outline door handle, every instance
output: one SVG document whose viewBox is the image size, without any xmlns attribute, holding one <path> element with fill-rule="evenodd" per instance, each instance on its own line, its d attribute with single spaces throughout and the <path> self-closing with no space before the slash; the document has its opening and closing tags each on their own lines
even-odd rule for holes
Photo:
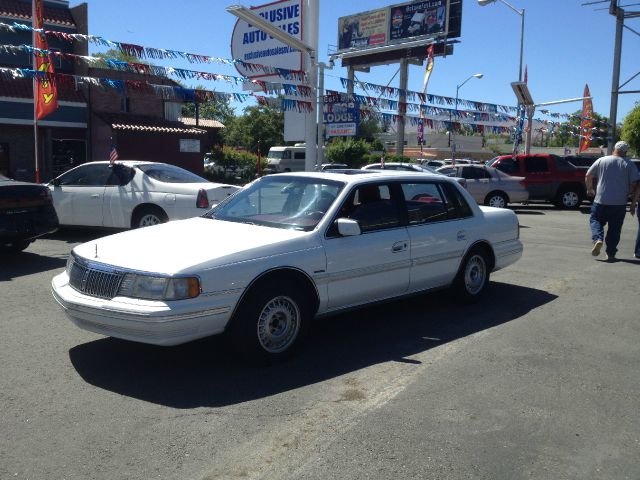
<svg viewBox="0 0 640 480">
<path fill-rule="evenodd" d="M 403 251 L 407 249 L 407 243 L 403 241 L 399 242 L 397 242 L 392 245 L 392 252 L 399 252 Z"/>
<path fill-rule="evenodd" d="M 92 193 L 91 198 L 99 198 L 100 196 L 100 194 L 93 194 Z"/>
</svg>

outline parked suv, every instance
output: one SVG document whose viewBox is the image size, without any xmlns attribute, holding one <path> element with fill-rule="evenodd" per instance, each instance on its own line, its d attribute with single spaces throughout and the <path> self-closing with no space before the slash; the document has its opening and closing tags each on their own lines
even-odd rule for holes
<svg viewBox="0 0 640 480">
<path fill-rule="evenodd" d="M 543 200 L 548 201 L 560 208 L 577 209 L 586 197 L 585 174 L 584 168 L 578 168 L 564 158 L 549 154 L 531 154 L 529 155 L 518 155 L 514 157 L 510 155 L 499 156 L 490 161 L 490 166 L 510 175 L 524 177 L 525 185 L 529 193 L 530 200 Z"/>
</svg>

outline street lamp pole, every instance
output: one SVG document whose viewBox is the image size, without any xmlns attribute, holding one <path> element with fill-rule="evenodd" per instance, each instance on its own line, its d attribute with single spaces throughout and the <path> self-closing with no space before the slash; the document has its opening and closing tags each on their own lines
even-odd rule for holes
<svg viewBox="0 0 640 480">
<path fill-rule="evenodd" d="M 518 80 L 520 83 L 523 79 L 523 55 L 524 37 L 525 15 L 525 9 L 520 10 L 516 8 L 510 4 L 505 0 L 477 0 L 480 6 L 486 6 L 495 2 L 499 1 L 505 5 L 521 17 L 520 51 L 519 68 L 519 73 Z"/>
<path fill-rule="evenodd" d="M 452 163 L 455 167 L 455 155 L 456 151 L 455 134 L 451 117 L 452 113 L 450 109 L 449 116 L 449 141 L 451 149 Z M 458 113 L 458 107 L 459 91 L 461 87 L 471 79 L 474 78 L 481 79 L 484 75 L 481 73 L 477 73 L 470 76 L 464 80 L 461 84 L 457 85 L 456 89 L 455 106 L 455 114 L 457 119 Z M 451 142 L 451 132 L 453 129 L 453 142 Z"/>
<path fill-rule="evenodd" d="M 519 66 L 518 81 L 523 82 L 523 58 L 524 38 L 525 16 L 525 9 L 519 10 L 505 0 L 477 0 L 480 6 L 486 6 L 497 1 L 499 1 L 521 17 L 520 47 Z M 525 144 L 525 152 L 529 154 L 531 141 L 531 132 L 533 125 L 533 118 L 534 110 L 527 108 L 527 112 L 529 115 L 529 121 Z M 517 109 L 520 113 L 520 108 Z"/>
</svg>

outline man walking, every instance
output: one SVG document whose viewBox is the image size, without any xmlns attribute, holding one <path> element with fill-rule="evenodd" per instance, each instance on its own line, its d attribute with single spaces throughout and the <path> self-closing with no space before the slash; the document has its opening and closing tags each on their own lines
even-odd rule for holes
<svg viewBox="0 0 640 480">
<path fill-rule="evenodd" d="M 593 244 L 592 251 L 592 256 L 599 256 L 603 243 L 603 239 L 606 244 L 607 261 L 615 261 L 615 258 L 626 211 L 626 204 L 630 193 L 632 195 L 631 214 L 635 214 L 635 194 L 639 178 L 638 171 L 633 163 L 625 158 L 629 146 L 625 141 L 620 141 L 615 144 L 613 155 L 599 158 L 588 170 L 585 179 L 588 196 L 595 196 L 591 210 L 590 223 Z M 597 187 L 594 193 L 594 181 L 597 177 Z M 607 233 L 605 238 L 604 229 L 608 223 Z"/>
</svg>

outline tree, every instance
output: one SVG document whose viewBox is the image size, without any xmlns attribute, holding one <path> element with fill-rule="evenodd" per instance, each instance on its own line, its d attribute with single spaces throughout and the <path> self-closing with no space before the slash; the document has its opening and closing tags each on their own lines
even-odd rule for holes
<svg viewBox="0 0 640 480">
<path fill-rule="evenodd" d="M 556 129 L 553 137 L 548 140 L 548 146 L 553 147 L 558 147 L 562 146 L 571 147 L 578 147 L 580 140 L 578 136 L 571 135 L 571 133 L 578 133 L 580 129 L 574 127 L 580 127 L 582 120 L 582 110 L 578 110 L 572 114 L 574 116 L 567 121 L 560 124 Z M 607 126 L 609 122 L 608 118 L 594 111 L 594 127 L 600 129 L 593 132 L 593 137 L 603 137 L 603 140 L 596 140 L 592 141 L 592 146 L 598 146 L 607 147 Z"/>
<path fill-rule="evenodd" d="M 128 54 L 118 49 L 110 49 L 105 52 L 96 53 L 92 56 L 98 57 L 104 59 L 113 59 L 129 63 L 136 63 L 149 64 L 149 62 L 144 61 L 137 57 Z"/>
<path fill-rule="evenodd" d="M 213 102 L 201 103 L 199 107 L 199 119 L 211 119 L 219 121 L 226 126 L 232 122 L 235 117 L 234 109 L 230 106 L 230 102 L 228 99 L 220 98 Z M 195 103 L 185 103 L 182 108 L 182 115 L 185 117 L 195 118 Z M 198 85 L 194 88 L 197 90 L 205 90 L 204 86 Z"/>
<path fill-rule="evenodd" d="M 621 138 L 626 141 L 635 152 L 635 156 L 640 156 L 640 102 L 637 102 L 635 106 L 624 119 L 623 122 L 621 132 Z"/>
<path fill-rule="evenodd" d="M 258 141 L 261 140 L 261 154 L 266 155 L 272 145 L 284 145 L 283 131 L 284 133 L 284 115 L 279 109 L 266 105 L 256 105 L 245 108 L 243 115 L 233 118 L 231 122 L 227 125 L 223 133 L 226 144 L 230 146 L 243 147 L 254 153 L 258 152 Z"/>
</svg>

